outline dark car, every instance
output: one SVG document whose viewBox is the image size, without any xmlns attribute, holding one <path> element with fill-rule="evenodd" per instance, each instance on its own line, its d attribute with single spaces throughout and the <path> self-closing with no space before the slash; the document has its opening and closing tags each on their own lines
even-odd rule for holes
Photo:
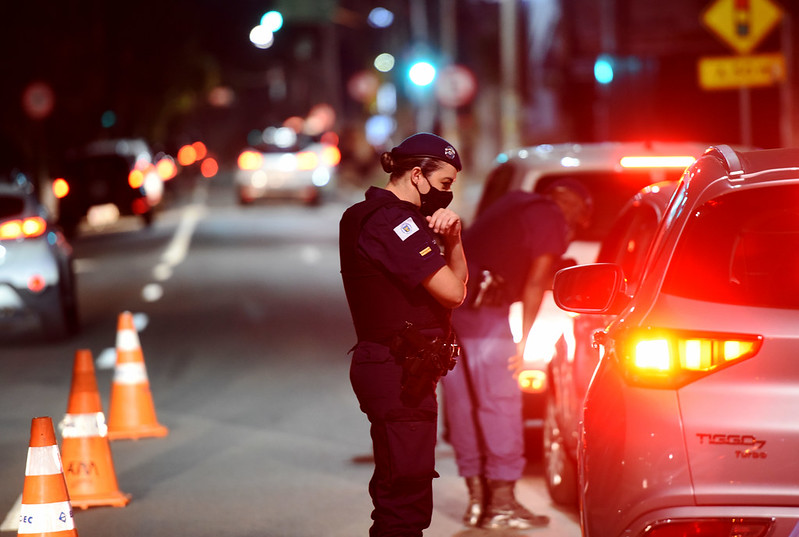
<svg viewBox="0 0 799 537">
<path fill-rule="evenodd" d="M 57 203 L 58 223 L 70 237 L 75 234 L 82 219 L 88 218 L 91 223 L 95 220 L 105 223 L 112 222 L 122 216 L 136 215 L 141 217 L 146 226 L 153 222 L 155 211 L 163 196 L 163 181 L 155 169 L 149 147 L 143 140 L 110 140 L 94 143 L 79 151 L 71 153 L 65 161 L 62 175 L 54 181 L 53 188 Z"/>
<path fill-rule="evenodd" d="M 582 342 L 600 347 L 599 361 L 583 398 L 577 453 L 582 532 L 587 537 L 745 535 L 755 537 L 787 537 L 795 535 L 799 517 L 799 419 L 795 410 L 799 407 L 799 238 L 799 149 L 736 151 L 725 145 L 711 148 L 686 170 L 655 232 L 636 288 L 627 288 L 625 267 L 615 262 L 565 268 L 555 276 L 554 297 L 559 306 L 573 313 L 610 315 L 612 321 Z"/>
<path fill-rule="evenodd" d="M 79 328 L 75 280 L 73 268 L 72 248 L 62 232 L 53 222 L 48 212 L 39 202 L 34 193 L 34 188 L 27 175 L 18 169 L 11 169 L 0 173 L 0 324 L 27 328 L 38 325 L 47 339 L 58 339 L 76 333 Z"/>
</svg>

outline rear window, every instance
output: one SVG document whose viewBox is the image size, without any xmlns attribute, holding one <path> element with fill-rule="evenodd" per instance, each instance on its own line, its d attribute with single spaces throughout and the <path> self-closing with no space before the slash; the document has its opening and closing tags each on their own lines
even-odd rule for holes
<svg viewBox="0 0 799 537">
<path fill-rule="evenodd" d="M 695 212 L 687 223 L 664 282 L 663 291 L 670 294 L 712 302 L 763 307 L 799 309 L 799 185 L 769 186 L 726 194 L 708 202 Z"/>
<path fill-rule="evenodd" d="M 680 179 L 683 169 L 658 170 L 642 170 L 621 172 L 599 171 L 542 176 L 537 183 L 535 189 L 538 193 L 544 191 L 552 181 L 562 177 L 571 177 L 583 183 L 593 195 L 594 208 L 590 224 L 586 229 L 578 231 L 574 240 L 600 241 L 606 237 L 624 205 L 631 198 L 640 190 L 646 186 L 663 180 Z"/>
<path fill-rule="evenodd" d="M 119 181 L 126 182 L 132 166 L 132 162 L 126 157 L 118 155 L 100 155 L 98 156 L 89 156 L 74 160 L 68 163 L 68 175 L 75 179 L 90 181 Z"/>
</svg>

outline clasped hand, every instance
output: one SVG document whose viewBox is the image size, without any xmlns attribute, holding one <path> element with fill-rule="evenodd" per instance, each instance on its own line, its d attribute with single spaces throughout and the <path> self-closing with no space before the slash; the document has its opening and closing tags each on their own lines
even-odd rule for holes
<svg viewBox="0 0 799 537">
<path fill-rule="evenodd" d="M 443 208 L 437 210 L 432 216 L 428 216 L 427 219 L 430 229 L 441 236 L 445 239 L 457 239 L 460 237 L 462 226 L 460 217 L 453 211 L 449 209 Z"/>
</svg>

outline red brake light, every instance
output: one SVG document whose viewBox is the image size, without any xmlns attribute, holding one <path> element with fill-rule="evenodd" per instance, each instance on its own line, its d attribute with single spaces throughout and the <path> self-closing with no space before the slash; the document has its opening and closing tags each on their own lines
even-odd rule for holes
<svg viewBox="0 0 799 537">
<path fill-rule="evenodd" d="M 767 534 L 772 524 L 771 519 L 757 518 L 729 518 L 727 519 L 672 520 L 660 522 L 647 527 L 643 534 L 646 537 L 762 537 Z"/>
<path fill-rule="evenodd" d="M 316 153 L 309 151 L 305 151 L 297 154 L 296 157 L 296 163 L 297 169 L 302 170 L 311 170 L 317 167 L 319 159 Z"/>
<path fill-rule="evenodd" d="M 46 282 L 42 276 L 37 273 L 29 278 L 27 286 L 29 290 L 35 293 L 38 293 L 45 289 L 46 285 Z"/>
<path fill-rule="evenodd" d="M 128 180 L 129 186 L 134 189 L 140 188 L 144 183 L 144 172 L 139 169 L 134 169 L 129 173 Z"/>
<path fill-rule="evenodd" d="M 58 199 L 64 198 L 69 192 L 70 188 L 68 183 L 65 179 L 61 178 L 56 178 L 52 184 L 52 188 L 54 196 Z"/>
<path fill-rule="evenodd" d="M 219 166 L 215 158 L 209 157 L 203 160 L 200 167 L 203 177 L 210 178 L 214 177 L 218 172 Z"/>
<path fill-rule="evenodd" d="M 5 222 L 0 225 L 0 240 L 11 240 L 23 238 L 30 238 L 42 235 L 46 229 L 46 222 L 40 217 L 32 217 L 22 220 L 18 219 Z"/>
<path fill-rule="evenodd" d="M 241 153 L 238 158 L 238 167 L 242 170 L 255 170 L 260 169 L 263 163 L 263 156 L 259 152 L 248 150 Z"/>
<path fill-rule="evenodd" d="M 171 157 L 164 157 L 157 162 L 156 166 L 156 170 L 159 176 L 165 181 L 171 180 L 173 178 L 177 175 L 177 167 L 174 161 Z"/>
<path fill-rule="evenodd" d="M 338 165 L 341 159 L 341 154 L 339 149 L 335 146 L 325 146 L 322 151 L 321 155 L 323 164 L 332 167 Z"/>
<path fill-rule="evenodd" d="M 692 156 L 685 156 L 678 155 L 674 156 L 625 156 L 620 159 L 620 166 L 627 168 L 644 168 L 663 167 L 686 168 L 692 164 L 696 159 Z"/>
<path fill-rule="evenodd" d="M 677 388 L 708 374 L 756 355 L 762 344 L 762 336 L 745 334 L 700 333 L 693 332 L 651 329 L 632 333 L 627 337 L 620 356 L 627 380 L 634 384 L 644 385 L 652 387 Z"/>
</svg>

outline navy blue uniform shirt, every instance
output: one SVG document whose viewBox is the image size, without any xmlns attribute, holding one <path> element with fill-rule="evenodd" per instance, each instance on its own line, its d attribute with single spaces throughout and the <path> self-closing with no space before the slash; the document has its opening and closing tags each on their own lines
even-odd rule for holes
<svg viewBox="0 0 799 537">
<path fill-rule="evenodd" d="M 564 254 L 568 246 L 568 225 L 560 208 L 550 199 L 538 194 L 521 191 L 511 191 L 501 197 L 484 211 L 464 233 L 463 242 L 469 268 L 471 281 L 480 281 L 480 271 L 488 270 L 503 277 L 506 285 L 506 298 L 513 302 L 521 299 L 521 293 L 533 260 L 542 254 L 551 254 L 559 258 Z"/>
<path fill-rule="evenodd" d="M 359 246 L 365 255 L 381 265 L 410 289 L 415 287 L 446 264 L 433 232 L 429 229 L 427 221 L 415 205 L 408 202 L 401 204 L 391 204 L 379 209 L 365 223 L 359 238 Z M 376 187 L 370 187 L 365 194 L 366 199 L 378 196 L 390 197 L 394 200 L 399 200 L 392 192 Z"/>
</svg>

